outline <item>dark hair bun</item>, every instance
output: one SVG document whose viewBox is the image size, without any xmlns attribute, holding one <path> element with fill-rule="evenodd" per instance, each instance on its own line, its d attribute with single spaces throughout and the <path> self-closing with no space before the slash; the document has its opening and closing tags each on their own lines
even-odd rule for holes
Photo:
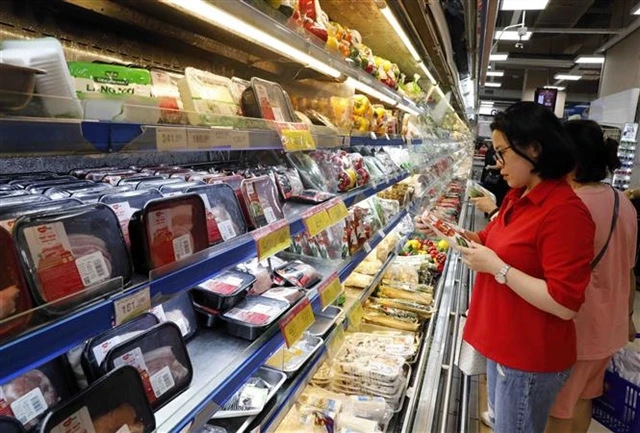
<svg viewBox="0 0 640 433">
<path fill-rule="evenodd" d="M 605 158 L 609 171 L 613 173 L 614 171 L 622 166 L 621 162 L 618 156 L 618 149 L 619 145 L 618 141 L 607 137 L 605 140 L 605 151 L 606 153 Z"/>
<path fill-rule="evenodd" d="M 576 163 L 575 180 L 580 183 L 599 182 L 606 178 L 608 174 L 621 166 L 621 163 L 617 155 L 618 143 L 616 140 L 605 137 L 603 130 L 595 121 L 582 119 L 568 121 L 564 125 L 576 148 Z"/>
</svg>

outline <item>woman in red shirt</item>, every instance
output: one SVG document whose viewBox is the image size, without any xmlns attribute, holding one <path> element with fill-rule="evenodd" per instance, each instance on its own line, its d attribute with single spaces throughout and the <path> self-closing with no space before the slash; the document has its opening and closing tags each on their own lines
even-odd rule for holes
<svg viewBox="0 0 640 433">
<path fill-rule="evenodd" d="M 572 144 L 560 122 L 550 110 L 532 102 L 518 102 L 497 115 L 491 125 L 493 141 L 501 173 L 511 188 L 505 198 L 498 216 L 480 233 L 468 233 L 473 242 L 471 248 L 460 248 L 465 263 L 477 273 L 463 338 L 487 359 L 489 401 L 496 433 L 542 433 L 555 397 L 569 376 L 570 370 L 576 361 L 576 334 L 573 319 L 584 300 L 584 293 L 590 278 L 590 262 L 593 257 L 594 241 L 594 225 L 588 210 L 564 179 L 574 166 Z"/>
</svg>

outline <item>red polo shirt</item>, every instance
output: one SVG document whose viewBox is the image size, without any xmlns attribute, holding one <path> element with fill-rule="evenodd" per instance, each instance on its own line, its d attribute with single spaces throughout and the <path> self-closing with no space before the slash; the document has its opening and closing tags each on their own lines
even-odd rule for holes
<svg viewBox="0 0 640 433">
<path fill-rule="evenodd" d="M 558 180 L 545 180 L 523 198 L 524 188 L 508 191 L 498 216 L 479 235 L 485 245 L 495 251 L 506 263 L 530 276 L 546 281 L 549 294 L 560 304 L 576 312 L 584 301 L 584 293 L 591 277 L 590 262 L 593 258 L 595 226 L 586 207 L 566 182 Z M 489 359 L 514 369 L 535 372 L 553 372 L 565 370 L 576 362 L 576 334 L 573 320 L 563 320 L 530 304 L 505 285 L 499 284 L 491 274 L 477 273 L 468 318 L 464 331 L 464 339 Z"/>
</svg>

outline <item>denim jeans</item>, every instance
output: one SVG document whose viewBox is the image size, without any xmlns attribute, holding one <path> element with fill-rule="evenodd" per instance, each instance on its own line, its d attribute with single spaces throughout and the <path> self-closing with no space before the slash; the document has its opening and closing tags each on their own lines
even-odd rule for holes
<svg viewBox="0 0 640 433">
<path fill-rule="evenodd" d="M 494 433 L 543 433 L 545 428 L 548 417 L 556 396 L 569 377 L 571 369 L 559 372 L 545 373 L 528 372 L 509 368 L 488 359 L 487 366 L 488 401 L 490 417 L 493 423 Z"/>
</svg>

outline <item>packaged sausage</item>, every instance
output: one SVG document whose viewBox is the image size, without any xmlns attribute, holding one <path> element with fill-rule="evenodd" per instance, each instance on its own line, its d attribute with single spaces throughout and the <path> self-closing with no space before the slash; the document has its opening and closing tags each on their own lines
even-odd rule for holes
<svg viewBox="0 0 640 433">
<path fill-rule="evenodd" d="M 129 366 L 125 366 L 111 372 L 71 399 L 64 402 L 58 406 L 44 418 L 39 433 L 73 433 L 77 432 L 118 433 L 124 432 L 137 433 L 150 433 L 155 430 L 155 418 L 152 410 L 149 405 L 140 376 L 135 368 Z"/>
<path fill-rule="evenodd" d="M 212 246 L 222 241 L 226 241 L 247 232 L 247 228 L 243 218 L 242 212 L 235 193 L 229 185 L 221 183 L 212 185 L 192 186 L 186 189 L 186 193 L 194 193 L 199 195 L 202 199 L 205 205 L 207 217 L 207 226 L 209 242 Z"/>
<path fill-rule="evenodd" d="M 116 215 L 107 205 L 97 203 L 22 217 L 15 223 L 13 235 L 21 256 L 22 265 L 32 294 L 37 304 L 41 305 L 48 304 L 41 310 L 49 314 L 60 314 L 119 288 L 119 284 L 110 284 L 111 280 L 121 277 L 124 284 L 128 284 L 133 273 L 129 253 Z"/>
<path fill-rule="evenodd" d="M 229 270 L 212 279 L 210 279 L 197 286 L 193 291 L 193 298 L 196 303 L 203 306 L 217 310 L 226 310 L 231 308 L 244 298 L 251 286 L 256 280 L 254 276 L 248 273 L 235 270 Z"/>
<path fill-rule="evenodd" d="M 279 84 L 254 77 L 251 80 L 251 85 L 242 94 L 242 109 L 245 116 L 270 120 L 280 122 L 297 122 L 296 118 L 291 107 L 291 103 L 288 96 Z"/>
<path fill-rule="evenodd" d="M 289 302 L 269 298 L 262 296 L 255 296 L 246 298 L 230 310 L 224 313 L 221 318 L 225 322 L 227 332 L 231 335 L 252 341 L 256 339 L 277 319 L 289 308 Z"/>
<path fill-rule="evenodd" d="M 243 180 L 241 188 L 249 213 L 252 224 L 256 227 L 263 227 L 285 217 L 280 203 L 278 199 L 276 188 L 272 180 L 269 176 L 261 176 L 254 178 Z"/>
<path fill-rule="evenodd" d="M 151 309 L 151 312 L 162 322 L 171 322 L 177 325 L 181 332 L 183 339 L 187 340 L 193 336 L 197 330 L 197 321 L 193 306 L 190 292 L 180 292 L 167 301 Z"/>
<path fill-rule="evenodd" d="M 189 355 L 182 339 L 180 328 L 172 323 L 166 322 L 160 324 L 133 338 L 112 348 L 108 353 L 103 364 L 103 370 L 110 371 L 122 366 L 129 365 L 135 367 L 139 373 L 143 383 L 145 392 L 153 410 L 156 410 L 187 389 L 192 379 L 193 371 Z"/>
<path fill-rule="evenodd" d="M 132 255 L 134 260 L 134 266 L 142 273 L 180 260 L 208 247 L 208 242 L 205 206 L 200 196 L 193 194 L 187 194 L 182 196 L 153 200 L 145 204 L 142 210 L 135 212 L 132 217 L 129 225 Z"/>
</svg>

